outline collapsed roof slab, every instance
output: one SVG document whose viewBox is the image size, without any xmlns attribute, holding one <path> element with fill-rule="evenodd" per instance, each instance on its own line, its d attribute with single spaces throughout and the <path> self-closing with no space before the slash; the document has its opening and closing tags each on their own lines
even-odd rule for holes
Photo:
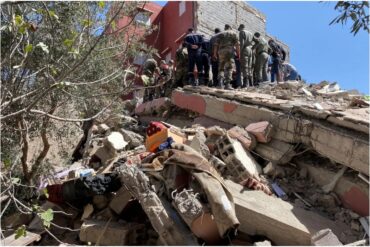
<svg viewBox="0 0 370 247">
<path fill-rule="evenodd" d="M 273 138 L 290 143 L 304 143 L 323 156 L 369 176 L 369 135 L 354 126 L 346 127 L 335 125 L 322 117 L 323 111 L 318 112 L 317 116 L 311 115 L 306 115 L 302 112 L 297 112 L 296 108 L 308 109 L 308 107 L 302 104 L 298 106 L 288 100 L 277 99 L 274 95 L 237 91 L 223 90 L 203 87 L 197 88 L 185 87 L 183 90 L 179 89 L 173 91 L 171 99 L 172 103 L 181 108 L 197 112 L 208 117 L 232 124 L 240 125 L 244 127 L 251 123 L 262 121 L 268 121 L 273 125 L 275 129 Z M 331 115 L 330 111 L 324 114 Z M 315 111 L 310 109 L 311 114 Z"/>
<path fill-rule="evenodd" d="M 320 230 L 327 228 L 331 229 L 335 235 L 339 237 L 342 232 L 348 230 L 348 227 L 342 223 L 331 221 L 313 212 L 295 206 L 290 203 L 274 197 L 266 195 L 261 191 L 257 191 L 247 190 L 240 185 L 228 180 L 224 181 L 233 195 L 237 217 L 240 222 L 239 231 L 252 235 L 263 235 L 269 238 L 277 245 L 311 245 L 311 236 Z"/>
</svg>

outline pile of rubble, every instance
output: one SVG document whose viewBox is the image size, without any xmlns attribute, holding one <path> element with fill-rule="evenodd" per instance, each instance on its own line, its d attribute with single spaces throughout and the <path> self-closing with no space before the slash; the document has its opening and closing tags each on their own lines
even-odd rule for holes
<svg viewBox="0 0 370 247">
<path fill-rule="evenodd" d="M 236 91 L 229 91 L 203 87 L 178 89 L 173 92 L 171 99 L 161 98 L 137 106 L 135 110 L 136 118 L 121 115 L 93 125 L 76 148 L 80 158 L 70 168 L 44 180 L 49 196 L 43 207 L 68 213 L 68 217 L 59 215 L 54 218 L 50 231 L 65 244 L 126 245 L 345 245 L 368 245 L 369 223 L 369 174 L 368 143 L 369 113 L 368 102 L 359 96 L 340 90 L 336 84 L 321 83 L 315 87 L 296 82 L 287 82 L 279 85 L 264 84 L 259 87 Z M 43 238 L 33 238 L 40 244 L 53 244 L 53 239 L 44 231 L 40 218 L 36 217 L 27 221 L 27 231 Z M 15 221 L 8 220 L 4 227 L 16 227 Z"/>
</svg>

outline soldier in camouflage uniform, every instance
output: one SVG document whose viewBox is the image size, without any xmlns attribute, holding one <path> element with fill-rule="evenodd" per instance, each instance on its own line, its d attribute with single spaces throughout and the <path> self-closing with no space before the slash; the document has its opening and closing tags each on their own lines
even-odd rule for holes
<svg viewBox="0 0 370 247">
<path fill-rule="evenodd" d="M 181 48 L 179 48 L 176 52 L 176 66 L 175 79 L 176 87 L 183 87 L 185 82 L 187 82 L 188 64 L 188 52 L 186 47 L 186 43 L 183 43 Z"/>
<path fill-rule="evenodd" d="M 268 67 L 267 63 L 269 55 L 268 53 L 269 49 L 269 46 L 267 42 L 260 34 L 260 33 L 256 32 L 253 37 L 253 42 L 254 40 L 255 44 L 253 48 L 255 51 L 256 60 L 255 63 L 255 71 L 257 79 L 257 83 L 268 80 L 268 76 L 267 67 Z"/>
<path fill-rule="evenodd" d="M 240 24 L 239 29 L 238 27 L 239 32 L 240 52 L 241 57 L 240 58 L 241 68 L 241 72 L 243 76 L 242 81 L 242 87 L 244 88 L 248 86 L 253 86 L 253 81 L 252 66 L 253 56 L 252 49 L 253 35 L 252 33 L 244 29 L 245 28 L 244 24 Z"/>
<path fill-rule="evenodd" d="M 142 80 L 144 84 L 144 86 L 154 86 L 155 84 L 156 77 L 155 73 L 159 73 L 159 69 L 156 60 L 152 58 L 148 58 L 145 62 L 143 66 L 143 71 Z M 153 88 L 145 88 L 143 102 L 145 102 L 153 100 L 155 93 L 155 89 Z"/>
<path fill-rule="evenodd" d="M 214 48 L 213 53 L 213 59 L 217 59 L 218 56 L 219 64 L 219 71 L 218 69 L 219 74 L 218 79 L 219 83 L 218 87 L 222 87 L 223 81 L 225 82 L 225 89 L 231 89 L 230 84 L 232 77 L 232 72 L 234 53 L 234 47 L 236 50 L 238 60 L 240 56 L 240 50 L 238 36 L 231 28 L 227 23 L 225 26 L 225 30 L 217 35 L 217 37 Z"/>
</svg>

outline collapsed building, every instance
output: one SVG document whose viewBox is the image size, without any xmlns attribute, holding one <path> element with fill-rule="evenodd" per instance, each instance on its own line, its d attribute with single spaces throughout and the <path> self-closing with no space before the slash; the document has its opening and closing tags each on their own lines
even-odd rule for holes
<svg viewBox="0 0 370 247">
<path fill-rule="evenodd" d="M 161 98 L 145 103 L 127 102 L 133 107 L 124 115 L 113 115 L 94 124 L 76 149 L 83 157 L 68 168 L 48 179 L 49 199 L 42 207 L 70 213 L 68 220 L 56 217 L 52 222 L 65 226 L 61 229 L 52 226 L 50 230 L 65 243 L 76 244 L 92 243 L 98 245 L 328 245 L 368 245 L 369 219 L 369 103 L 362 96 L 341 90 L 338 85 L 325 82 L 315 85 L 309 85 L 299 82 L 288 81 L 277 85 L 265 83 L 258 87 L 233 91 L 203 87 L 186 87 L 173 91 L 171 98 Z M 39 244 L 50 244 L 38 216 L 29 219 L 27 230 Z M 16 224 L 7 220 L 6 225 Z"/>
</svg>

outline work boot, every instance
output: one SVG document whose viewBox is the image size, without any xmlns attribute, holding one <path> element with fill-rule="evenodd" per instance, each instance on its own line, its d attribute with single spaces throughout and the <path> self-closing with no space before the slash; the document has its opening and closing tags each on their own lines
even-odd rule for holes
<svg viewBox="0 0 370 247">
<path fill-rule="evenodd" d="M 224 89 L 226 90 L 230 90 L 233 88 L 231 87 L 229 82 L 226 82 L 225 85 Z"/>
<path fill-rule="evenodd" d="M 247 77 L 244 77 L 242 81 L 242 88 L 244 88 L 248 87 L 248 81 Z"/>
<path fill-rule="evenodd" d="M 204 86 L 204 74 L 203 73 L 199 73 L 198 76 L 198 85 L 202 86 L 203 84 Z"/>
</svg>

